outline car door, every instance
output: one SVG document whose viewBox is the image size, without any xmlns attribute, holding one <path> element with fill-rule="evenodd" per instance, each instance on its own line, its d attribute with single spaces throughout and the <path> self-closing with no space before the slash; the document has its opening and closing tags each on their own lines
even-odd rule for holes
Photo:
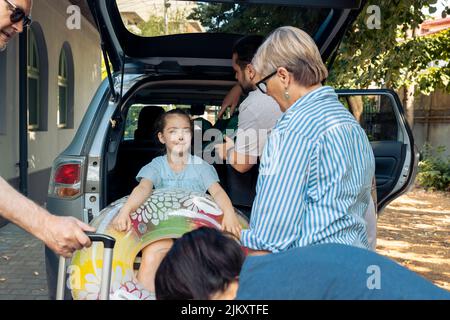
<svg viewBox="0 0 450 320">
<path fill-rule="evenodd" d="M 418 157 L 411 129 L 406 121 L 401 103 L 397 94 L 393 90 L 379 89 L 381 90 L 337 90 L 340 100 L 355 117 L 364 129 L 370 141 L 374 154 L 376 167 L 375 172 L 378 206 L 379 213 L 386 207 L 388 203 L 407 191 L 414 181 L 416 173 Z"/>
</svg>

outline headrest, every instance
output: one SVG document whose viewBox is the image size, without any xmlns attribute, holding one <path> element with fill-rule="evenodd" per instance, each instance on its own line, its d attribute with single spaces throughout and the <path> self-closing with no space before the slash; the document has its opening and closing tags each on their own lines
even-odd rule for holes
<svg viewBox="0 0 450 320">
<path fill-rule="evenodd" d="M 138 121 L 138 125 L 134 135 L 134 140 L 153 140 L 156 133 L 156 129 L 154 125 L 159 117 L 165 112 L 163 108 L 159 106 L 145 106 L 141 111 L 139 115 Z"/>
<path fill-rule="evenodd" d="M 191 107 L 190 112 L 192 116 L 197 116 L 202 115 L 204 114 L 206 109 L 206 105 L 204 104 L 192 104 Z"/>
</svg>

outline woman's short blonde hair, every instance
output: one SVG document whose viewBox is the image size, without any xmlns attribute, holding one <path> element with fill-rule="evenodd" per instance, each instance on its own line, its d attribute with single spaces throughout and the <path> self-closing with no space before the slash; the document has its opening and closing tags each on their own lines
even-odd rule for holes
<svg viewBox="0 0 450 320">
<path fill-rule="evenodd" d="M 289 26 L 285 26 L 277 29 L 271 33 L 260 47 L 253 59 L 252 64 L 257 72 L 263 77 L 268 75 L 273 72 L 279 67 L 283 67 L 293 74 L 295 81 L 301 85 L 307 87 L 321 83 L 328 77 L 328 71 L 322 60 L 319 50 L 313 39 L 305 32 L 297 28 Z"/>
</svg>

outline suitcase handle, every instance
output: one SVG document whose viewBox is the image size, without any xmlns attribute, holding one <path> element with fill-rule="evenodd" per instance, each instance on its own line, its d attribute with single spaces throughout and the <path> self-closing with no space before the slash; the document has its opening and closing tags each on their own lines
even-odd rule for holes
<svg viewBox="0 0 450 320">
<path fill-rule="evenodd" d="M 115 244 L 116 240 L 112 237 L 102 234 L 94 233 L 90 232 L 86 232 L 86 234 L 92 242 L 102 242 L 104 246 L 103 264 L 101 284 L 100 299 L 103 300 L 109 300 L 110 285 L 111 279 L 111 274 L 113 255 L 113 251 Z M 57 291 L 56 298 L 58 300 L 64 300 L 66 276 L 67 261 L 64 257 L 60 256 L 59 262 L 58 275 Z"/>
<path fill-rule="evenodd" d="M 116 240 L 112 237 L 102 234 L 100 234 L 92 232 L 85 232 L 85 233 L 89 238 L 92 242 L 103 242 L 105 250 L 106 249 L 113 249 L 115 245 Z"/>
</svg>

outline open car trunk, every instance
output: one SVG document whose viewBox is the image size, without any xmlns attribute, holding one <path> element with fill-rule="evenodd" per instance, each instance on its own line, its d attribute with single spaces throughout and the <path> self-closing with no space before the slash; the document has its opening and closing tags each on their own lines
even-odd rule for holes
<svg viewBox="0 0 450 320">
<path fill-rule="evenodd" d="M 102 38 L 102 46 L 105 56 L 111 63 L 112 68 L 110 76 L 111 91 L 115 93 L 117 110 L 112 119 L 107 141 L 104 171 L 106 179 L 102 179 L 103 207 L 112 201 L 131 192 L 137 170 L 161 152 L 156 148 L 150 149 L 137 143 L 124 140 L 129 120 L 129 107 L 138 96 L 146 106 L 177 105 L 191 106 L 195 102 L 219 106 L 228 89 L 233 85 L 234 73 L 231 67 L 231 47 L 246 31 L 230 33 L 207 30 L 203 32 L 150 37 L 135 35 L 125 27 L 120 10 L 115 0 L 98 0 L 89 2 Z M 391 91 L 343 90 L 339 92 L 342 101 L 358 119 L 368 135 L 375 153 L 378 209 L 382 210 L 391 200 L 407 190 L 415 176 L 416 156 L 412 134 L 403 114 L 402 106 L 396 94 Z M 237 6 L 255 6 L 262 11 L 273 5 L 303 14 L 304 20 L 299 23 L 304 25 L 317 44 L 324 61 L 328 60 L 336 51 L 347 29 L 360 13 L 365 1 L 289 0 L 250 0 L 243 2 L 224 1 L 202 1 L 208 3 L 233 3 Z M 222 181 L 235 205 L 252 206 L 257 172 L 241 183 L 239 178 L 232 178 L 233 172 L 230 168 L 220 171 L 223 177 L 231 177 Z M 143 82 L 154 83 L 146 89 L 138 88 L 139 84 L 132 88 L 123 89 L 122 75 L 131 73 L 140 74 Z M 186 91 L 177 81 L 195 81 L 195 85 Z M 221 88 L 214 87 L 213 81 L 223 81 Z M 166 81 L 164 91 L 155 84 Z M 208 90 L 216 91 L 213 97 L 207 95 Z M 157 118 L 155 113 L 149 124 Z M 315 21 L 307 21 L 308 16 Z"/>
<path fill-rule="evenodd" d="M 127 62 L 138 63 L 143 70 L 155 70 L 169 61 L 173 62 L 172 67 L 178 66 L 230 66 L 230 56 L 232 45 L 239 36 L 249 32 L 245 27 L 240 32 L 227 33 L 206 31 L 208 32 L 180 34 L 151 37 L 139 36 L 127 30 L 123 22 L 116 0 L 97 0 L 88 2 L 95 19 L 102 38 L 102 44 L 109 57 L 114 71 L 120 71 Z M 303 22 L 297 19 L 295 26 L 302 28 L 308 27 L 310 35 L 313 36 L 325 62 L 339 45 L 348 26 L 352 24 L 358 15 L 365 1 L 357 0 L 334 1 L 329 0 L 248 0 L 244 3 L 232 1 L 207 1 L 201 3 L 234 3 L 239 6 L 247 6 L 243 9 L 258 8 L 259 13 L 271 14 L 268 10 L 285 8 L 290 12 L 296 11 L 308 13 L 304 16 L 295 16 L 295 18 L 303 18 Z M 280 21 L 278 26 L 284 25 L 290 21 Z M 268 32 L 276 28 L 275 24 Z"/>
</svg>

